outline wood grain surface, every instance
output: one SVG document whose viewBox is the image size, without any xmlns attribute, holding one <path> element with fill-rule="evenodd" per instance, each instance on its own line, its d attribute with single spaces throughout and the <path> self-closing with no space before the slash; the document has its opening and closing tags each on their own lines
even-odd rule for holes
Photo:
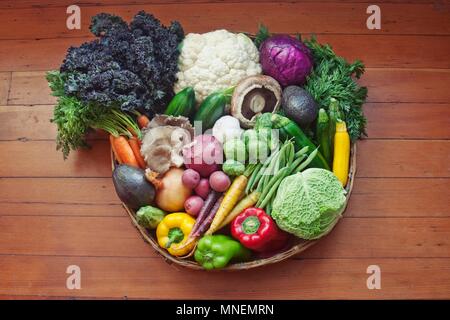
<svg viewBox="0 0 450 320">
<path fill-rule="evenodd" d="M 245 298 L 306 299 L 450 299 L 450 7 L 445 1 L 405 0 L 378 1 L 382 14 L 382 30 L 368 30 L 365 25 L 369 1 L 307 1 L 103 0 L 67 1 L 7 0 L 0 3 L 0 299 L 132 298 L 227 299 Z M 99 12 L 113 12 L 128 19 L 141 9 L 154 13 L 166 23 L 177 18 L 188 32 L 203 32 L 218 28 L 254 33 L 261 21 L 274 32 L 316 34 L 320 42 L 329 42 L 338 53 L 350 60 L 362 59 L 368 68 L 360 82 L 369 88 L 368 102 L 364 107 L 368 120 L 368 137 L 358 143 L 358 169 L 353 193 L 344 217 L 332 233 L 305 253 L 279 264 L 248 271 L 232 273 L 209 273 L 186 270 L 166 264 L 140 237 L 120 205 L 111 180 L 108 143 L 104 134 L 95 133 L 88 136 L 92 149 L 72 153 L 66 162 L 55 148 L 55 126 L 49 122 L 55 100 L 50 94 L 45 78 L 45 71 L 58 68 L 68 47 L 91 39 L 88 28 L 90 17 Z M 77 2 L 82 10 L 82 29 L 72 31 L 65 28 L 66 6 Z M 73 264 L 82 268 L 82 290 L 66 289 L 66 267 Z M 373 264 L 381 266 L 382 290 L 368 290 L 366 268 Z"/>
</svg>

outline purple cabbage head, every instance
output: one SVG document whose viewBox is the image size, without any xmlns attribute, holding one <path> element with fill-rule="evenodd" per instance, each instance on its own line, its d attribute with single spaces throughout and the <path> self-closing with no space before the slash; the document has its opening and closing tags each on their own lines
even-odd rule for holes
<svg viewBox="0 0 450 320">
<path fill-rule="evenodd" d="M 281 86 L 285 87 L 291 85 L 302 85 L 305 83 L 306 79 L 313 67 L 313 61 L 311 52 L 302 42 L 288 35 L 276 35 L 269 38 L 262 43 L 260 50 L 260 61 L 264 74 L 271 76 L 279 82 Z"/>
</svg>

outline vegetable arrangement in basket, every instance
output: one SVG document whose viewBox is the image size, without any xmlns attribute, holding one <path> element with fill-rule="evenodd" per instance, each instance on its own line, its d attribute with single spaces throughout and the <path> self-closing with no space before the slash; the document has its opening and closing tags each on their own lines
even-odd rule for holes
<svg viewBox="0 0 450 320">
<path fill-rule="evenodd" d="M 346 187 L 349 176 L 351 142 L 364 135 L 366 121 L 361 108 L 368 90 L 355 82 L 365 70 L 361 62 L 349 63 L 334 53 L 330 46 L 320 44 L 313 38 L 304 41 L 288 35 L 271 35 L 264 26 L 253 39 L 244 34 L 221 30 L 198 34 L 190 33 L 186 35 L 178 21 L 167 27 L 150 14 L 139 12 L 129 24 L 119 17 L 103 13 L 93 17 L 90 29 L 97 39 L 69 49 L 60 70 L 48 72 L 47 78 L 54 95 L 58 98 L 52 121 L 57 125 L 57 148 L 62 150 L 65 159 L 71 150 L 87 146 L 86 135 L 91 129 L 108 132 L 114 161 L 113 182 L 119 198 L 134 214 L 136 220 L 165 252 L 179 259 L 188 259 L 207 270 L 224 268 L 230 265 L 278 255 L 302 240 L 318 239 L 332 230 L 346 205 Z"/>
</svg>

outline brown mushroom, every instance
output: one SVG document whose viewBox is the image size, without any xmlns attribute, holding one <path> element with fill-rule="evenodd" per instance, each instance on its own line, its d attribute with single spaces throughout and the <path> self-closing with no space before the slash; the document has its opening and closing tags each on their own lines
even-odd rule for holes
<svg viewBox="0 0 450 320">
<path fill-rule="evenodd" d="M 185 145 L 190 143 L 194 135 L 194 131 L 188 119 L 184 117 L 175 117 L 164 115 L 156 115 L 145 129 L 142 141 L 141 152 L 149 168 L 153 171 L 162 174 L 169 170 L 169 168 L 174 166 L 179 167 L 183 164 L 182 149 Z"/>
<path fill-rule="evenodd" d="M 240 121 L 241 126 L 245 128 L 252 128 L 255 124 L 256 117 L 260 114 L 270 112 L 272 113 L 277 111 L 280 105 L 282 91 L 281 87 L 277 81 L 271 77 L 263 75 L 257 75 L 245 78 L 237 85 L 234 91 L 231 103 L 231 114 Z"/>
</svg>

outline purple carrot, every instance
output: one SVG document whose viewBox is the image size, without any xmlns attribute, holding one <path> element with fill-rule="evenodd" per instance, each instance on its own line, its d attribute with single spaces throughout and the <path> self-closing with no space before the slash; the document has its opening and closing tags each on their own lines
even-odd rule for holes
<svg viewBox="0 0 450 320">
<path fill-rule="evenodd" d="M 213 220 L 219 208 L 224 197 L 223 194 L 220 198 L 219 197 L 210 211 L 209 215 L 206 217 L 200 226 L 192 235 L 194 237 L 199 237 L 204 233 L 206 232 Z"/>
<path fill-rule="evenodd" d="M 211 190 L 206 199 L 196 219 L 196 221 L 192 230 L 189 236 L 190 237 L 194 234 L 201 224 L 205 218 L 206 218 L 219 197 L 220 195 L 221 194 L 213 190 Z"/>
</svg>

